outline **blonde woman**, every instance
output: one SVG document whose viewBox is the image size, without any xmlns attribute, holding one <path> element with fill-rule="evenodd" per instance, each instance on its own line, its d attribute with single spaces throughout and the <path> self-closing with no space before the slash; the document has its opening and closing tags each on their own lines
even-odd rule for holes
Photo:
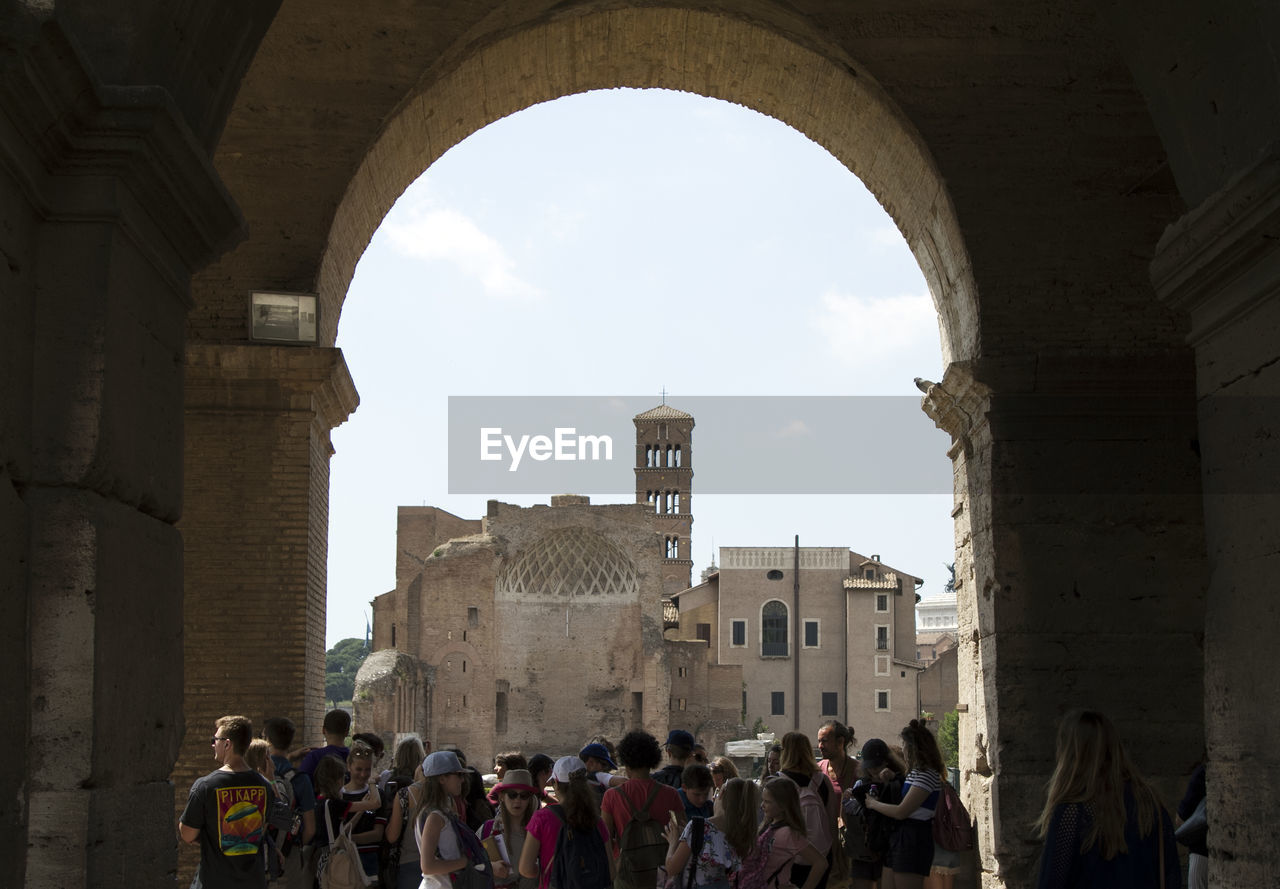
<svg viewBox="0 0 1280 889">
<path fill-rule="evenodd" d="M 421 889 L 452 889 L 451 874 L 467 867 L 469 862 L 463 851 L 456 827 L 458 801 L 463 792 L 466 773 L 456 754 L 451 751 L 439 751 L 426 756 L 422 765 L 424 788 L 414 821 L 415 829 L 418 835 L 419 865 L 422 876 Z"/>
<path fill-rule="evenodd" d="M 794 782 L 782 777 L 774 777 L 764 781 L 761 800 L 763 819 L 756 837 L 755 847 L 740 868 L 738 883 L 771 886 L 795 885 L 793 862 L 808 868 L 808 875 L 799 889 L 815 889 L 827 870 L 826 858 L 806 839 L 804 822 L 801 814 L 798 789 Z"/>
<path fill-rule="evenodd" d="M 1170 817 L 1158 797 L 1133 766 L 1112 723 L 1101 712 L 1080 709 L 1064 716 L 1057 735 L 1057 763 L 1048 784 L 1046 804 L 1035 826 L 1045 841 L 1038 882 L 1038 889 L 1180 889 L 1181 873 Z"/>
<path fill-rule="evenodd" d="M 802 732 L 789 732 L 783 736 L 781 743 L 780 773 L 794 782 L 800 789 L 800 795 L 815 794 L 822 811 L 820 815 L 813 806 L 807 812 L 802 805 L 809 840 L 824 856 L 829 870 L 832 863 L 840 811 L 840 796 L 831 781 L 818 767 L 810 739 Z M 795 867 L 794 879 L 803 882 L 808 873 L 804 865 Z M 827 877 L 825 873 L 818 883 L 818 889 L 826 889 Z"/>
</svg>

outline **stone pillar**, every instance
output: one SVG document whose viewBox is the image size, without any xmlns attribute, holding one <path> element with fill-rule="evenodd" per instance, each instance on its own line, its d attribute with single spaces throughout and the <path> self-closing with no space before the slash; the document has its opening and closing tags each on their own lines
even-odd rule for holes
<svg viewBox="0 0 1280 889">
<path fill-rule="evenodd" d="M 1160 297 L 1189 315 L 1196 358 L 1206 537 L 1210 568 L 1205 628 L 1205 718 L 1207 730 L 1210 884 L 1227 889 L 1276 885 L 1280 876 L 1274 850 L 1280 847 L 1280 801 L 1271 790 L 1280 785 L 1280 753 L 1272 740 L 1280 713 L 1280 686 L 1275 682 L 1268 640 L 1280 633 L 1280 608 L 1274 591 L 1280 563 L 1280 301 L 1280 154 L 1272 154 L 1168 229 L 1151 269 Z"/>
<path fill-rule="evenodd" d="M 929 388 L 924 409 L 953 439 L 959 619 L 960 754 L 965 796 L 978 820 L 984 886 L 1029 886 L 1041 844 L 1029 828 L 1044 804 L 1045 783 L 1052 769 L 1057 722 L 1072 707 L 1100 708 L 1117 722 L 1144 772 L 1171 798 L 1202 745 L 1200 661 L 1204 576 L 1190 356 L 1071 357 L 953 363 L 941 384 Z"/>
<path fill-rule="evenodd" d="M 181 523 L 185 557 L 185 734 L 173 776 L 177 808 L 180 812 L 192 780 L 214 768 L 209 743 L 215 719 L 230 712 L 245 714 L 258 726 L 269 715 L 288 715 L 300 728 L 298 743 L 318 741 L 324 706 L 324 676 L 330 432 L 353 412 L 359 399 L 339 349 L 299 346 L 192 344 L 186 350 L 185 508 Z M 184 871 L 196 858 L 184 854 Z"/>
<path fill-rule="evenodd" d="M 0 396 L 6 428 L 0 434 L 0 542 L 5 568 L 0 580 L 4 698 L 18 715 L 7 774 L 0 782 L 0 885 L 54 888 L 172 886 L 176 844 L 168 779 L 181 731 L 181 540 L 174 527 L 181 505 L 181 361 L 191 273 L 242 235 L 242 221 L 203 152 L 165 92 L 157 88 L 103 86 L 54 21 L 7 45 L 0 66 L 0 183 L 4 262 L 0 262 Z"/>
</svg>

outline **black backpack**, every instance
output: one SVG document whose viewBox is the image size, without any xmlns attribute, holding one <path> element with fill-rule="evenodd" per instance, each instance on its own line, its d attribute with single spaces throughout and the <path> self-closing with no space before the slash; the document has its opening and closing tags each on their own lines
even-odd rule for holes
<svg viewBox="0 0 1280 889">
<path fill-rule="evenodd" d="M 550 889 L 611 889 L 612 883 L 608 853 L 604 841 L 595 825 L 587 830 L 579 830 L 569 825 L 564 816 L 561 805 L 548 806 L 561 823 L 551 867 Z"/>
</svg>

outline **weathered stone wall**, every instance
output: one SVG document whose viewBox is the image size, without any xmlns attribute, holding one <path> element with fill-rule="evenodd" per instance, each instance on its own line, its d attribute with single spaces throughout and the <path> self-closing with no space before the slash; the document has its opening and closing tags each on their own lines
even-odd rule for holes
<svg viewBox="0 0 1280 889">
<path fill-rule="evenodd" d="M 13 765 L 0 787 L 0 884 L 34 888 L 154 886 L 171 880 L 175 857 L 168 777 L 181 727 L 181 540 L 173 526 L 181 507 L 181 353 L 190 272 L 240 234 L 238 215 L 173 105 L 154 88 L 106 86 L 59 23 L 12 8 L 5 12 L 0 82 L 0 194 L 3 198 L 0 274 L 0 539 L 4 699 L 16 707 Z"/>
<path fill-rule="evenodd" d="M 214 768 L 208 741 L 215 719 L 230 712 L 246 715 L 258 726 L 267 716 L 286 715 L 299 727 L 298 744 L 319 742 L 324 708 L 325 611 L 328 504 L 329 431 L 355 409 L 358 399 L 339 350 L 265 345 L 219 346 L 190 345 L 186 362 L 185 488 L 188 504 L 180 525 L 184 543 L 185 734 L 174 773 L 175 806 L 180 813 L 192 780 Z M 187 847 L 184 866 L 193 867 L 197 850 Z"/>
<path fill-rule="evenodd" d="M 1204 580 L 1194 413 L 1186 354 L 1080 365 L 952 365 L 942 384 L 929 390 L 925 407 L 957 441 L 951 452 L 958 472 L 957 516 L 960 641 L 961 761 L 965 791 L 981 824 L 984 877 L 991 884 L 1021 885 L 1029 879 L 1040 844 L 1028 829 L 1043 804 L 1045 780 L 1053 767 L 1056 724 L 1064 712 L 1080 705 L 1101 709 L 1115 719 L 1144 771 L 1171 800 L 1203 744 L 1200 662 Z M 1159 662 L 1164 681 L 1153 688 L 1149 670 Z"/>
</svg>

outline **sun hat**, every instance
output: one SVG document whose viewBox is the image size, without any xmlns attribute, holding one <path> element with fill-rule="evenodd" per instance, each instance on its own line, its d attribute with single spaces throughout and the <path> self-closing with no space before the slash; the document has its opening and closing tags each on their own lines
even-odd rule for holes
<svg viewBox="0 0 1280 889">
<path fill-rule="evenodd" d="M 440 775 L 462 772 L 463 767 L 456 754 L 452 751 L 437 751 L 428 755 L 423 761 L 422 766 L 423 776 L 427 778 Z"/>
<path fill-rule="evenodd" d="M 586 766 L 579 757 L 570 755 L 562 757 L 555 762 L 553 769 L 553 776 L 556 781 L 562 783 L 568 783 L 575 772 L 586 772 Z"/>
<path fill-rule="evenodd" d="M 865 742 L 861 750 L 860 757 L 861 761 L 869 767 L 881 766 L 887 763 L 889 759 L 889 750 L 887 744 L 882 740 L 875 737 Z"/>
<path fill-rule="evenodd" d="M 531 773 L 526 769 L 507 770 L 502 780 L 493 788 L 493 794 L 499 794 L 508 790 L 521 790 L 530 792 L 541 797 L 541 792 L 533 786 L 533 779 Z"/>
<path fill-rule="evenodd" d="M 610 755 L 607 748 L 603 744 L 597 743 L 590 743 L 583 748 L 579 754 L 579 758 L 584 761 L 589 758 L 596 758 L 607 764 L 610 770 L 615 770 L 617 767 Z"/>
</svg>

